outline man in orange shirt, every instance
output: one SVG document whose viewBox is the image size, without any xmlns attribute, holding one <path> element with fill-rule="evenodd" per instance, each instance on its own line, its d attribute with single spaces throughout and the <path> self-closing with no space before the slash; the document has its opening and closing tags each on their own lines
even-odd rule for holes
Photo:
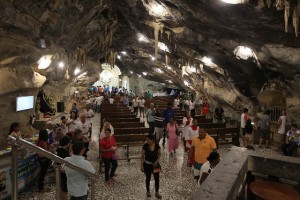
<svg viewBox="0 0 300 200">
<path fill-rule="evenodd" d="M 195 136 L 192 140 L 192 145 L 191 149 L 189 153 L 189 161 L 192 156 L 194 153 L 195 158 L 194 167 L 194 178 L 198 180 L 199 179 L 201 166 L 207 161 L 207 158 L 212 151 L 216 151 L 216 144 L 214 139 L 206 133 L 205 128 L 204 130 L 203 128 L 199 130 L 199 136 Z"/>
</svg>

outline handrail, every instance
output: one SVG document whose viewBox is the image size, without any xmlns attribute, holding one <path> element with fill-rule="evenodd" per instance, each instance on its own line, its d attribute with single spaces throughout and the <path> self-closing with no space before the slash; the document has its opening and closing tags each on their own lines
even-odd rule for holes
<svg viewBox="0 0 300 200">
<path fill-rule="evenodd" d="M 40 154 L 58 163 L 65 165 L 65 166 L 70 168 L 94 179 L 98 178 L 97 174 L 93 173 L 90 172 L 82 168 L 77 166 L 72 163 L 65 160 L 56 155 L 41 148 L 21 138 L 17 138 L 10 136 L 9 135 L 9 139 L 12 141 L 16 141 L 14 142 L 19 143 L 30 150 Z"/>
</svg>

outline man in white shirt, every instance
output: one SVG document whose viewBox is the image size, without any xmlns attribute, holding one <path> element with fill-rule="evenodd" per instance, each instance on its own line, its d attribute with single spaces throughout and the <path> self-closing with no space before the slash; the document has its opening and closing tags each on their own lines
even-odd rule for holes
<svg viewBox="0 0 300 200">
<path fill-rule="evenodd" d="M 68 132 L 67 120 L 65 116 L 62 116 L 61 119 L 61 125 L 60 126 L 62 129 L 63 134 L 66 135 Z"/>
<path fill-rule="evenodd" d="M 180 108 L 179 107 L 179 105 L 180 101 L 178 95 L 174 100 L 174 109 Z"/>
<path fill-rule="evenodd" d="M 114 99 L 115 98 L 111 97 L 109 99 L 110 104 L 113 104 L 114 103 Z"/>
<path fill-rule="evenodd" d="M 142 98 L 138 100 L 140 114 L 140 118 L 143 114 L 143 119 L 145 115 L 144 112 L 144 107 L 145 101 L 143 97 L 140 97 Z"/>
<path fill-rule="evenodd" d="M 280 150 L 285 141 L 285 133 L 286 131 L 285 130 L 287 117 L 286 119 L 286 112 L 284 109 L 281 113 L 281 115 L 278 120 L 278 125 L 277 138 L 278 150 Z"/>
<path fill-rule="evenodd" d="M 102 96 L 98 96 L 100 97 L 96 97 L 96 112 L 99 113 L 101 112 L 101 107 L 102 101 L 104 97 Z"/>
<path fill-rule="evenodd" d="M 76 123 L 75 129 L 79 129 L 83 132 L 81 133 L 87 137 L 89 137 L 89 136 L 91 132 L 91 125 L 86 119 L 86 115 L 84 114 L 83 113 L 80 117 L 80 121 L 79 119 L 78 123 Z"/>
<path fill-rule="evenodd" d="M 86 121 L 88 121 L 91 125 L 92 126 L 91 118 L 95 117 L 94 116 L 94 112 L 91 108 L 90 110 L 90 105 L 87 104 L 85 109 L 83 109 L 83 113 L 84 113 L 86 117 Z"/>
<path fill-rule="evenodd" d="M 138 113 L 138 108 L 139 102 L 138 101 L 138 97 L 137 95 L 135 99 L 134 98 L 132 102 L 133 102 L 134 113 L 137 117 Z"/>
<path fill-rule="evenodd" d="M 65 171 L 67 178 L 67 184 L 68 192 L 71 197 L 71 200 L 74 199 L 87 200 L 88 192 L 88 177 L 85 175 L 81 173 L 67 167 L 65 167 Z M 66 157 L 65 160 L 79 167 L 92 173 L 96 173 L 94 168 L 89 161 L 85 160 L 86 159 L 82 156 L 85 152 L 84 143 L 79 141 L 80 142 L 76 142 L 72 145 L 73 155 L 70 157 Z"/>
</svg>

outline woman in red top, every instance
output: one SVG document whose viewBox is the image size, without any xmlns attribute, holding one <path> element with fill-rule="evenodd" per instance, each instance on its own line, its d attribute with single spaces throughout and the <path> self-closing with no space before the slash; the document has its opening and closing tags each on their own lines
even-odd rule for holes
<svg viewBox="0 0 300 200">
<path fill-rule="evenodd" d="M 202 115 L 207 115 L 209 112 L 209 106 L 208 99 L 206 99 L 202 106 Z"/>
<path fill-rule="evenodd" d="M 37 154 L 38 159 L 40 166 L 40 172 L 38 182 L 38 186 L 39 192 L 48 192 L 51 190 L 48 188 L 44 188 L 44 180 L 46 173 L 47 170 L 50 164 L 50 160 L 42 155 L 41 154 Z M 47 130 L 40 130 L 39 135 L 39 137 L 36 143 L 37 146 L 44 149 L 44 150 L 49 151 L 48 134 Z"/>
<path fill-rule="evenodd" d="M 114 136 L 111 135 L 111 131 L 109 128 L 105 130 L 105 136 L 102 140 L 101 138 L 100 147 L 102 159 L 105 165 L 105 179 L 106 183 L 108 186 L 112 186 L 112 182 L 114 181 L 115 172 L 118 166 L 116 154 L 116 144 Z M 112 165 L 111 172 L 110 169 L 110 163 Z M 109 172 L 110 170 L 110 174 Z"/>
</svg>

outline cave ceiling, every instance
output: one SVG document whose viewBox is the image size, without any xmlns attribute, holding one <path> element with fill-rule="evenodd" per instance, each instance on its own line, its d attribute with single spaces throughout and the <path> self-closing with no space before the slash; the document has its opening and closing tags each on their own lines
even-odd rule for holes
<svg viewBox="0 0 300 200">
<path fill-rule="evenodd" d="M 202 85 L 205 80 L 220 87 L 235 88 L 247 97 L 256 96 L 265 82 L 269 80 L 278 79 L 283 81 L 290 80 L 300 72 L 300 36 L 296 38 L 291 15 L 289 19 L 288 33 L 284 32 L 284 9 L 280 10 L 275 5 L 277 1 L 265 1 L 271 2 L 271 6 L 258 7 L 259 2 L 251 0 L 245 4 L 228 4 L 218 0 L 92 0 L 87 1 L 77 0 L 33 0 L 29 1 L 19 0 L 0 0 L 0 68 L 22 64 L 33 64 L 43 55 L 55 52 L 59 55 L 64 55 L 77 61 L 69 61 L 69 65 L 85 64 L 84 60 L 88 59 L 91 63 L 102 63 L 106 62 L 117 65 L 123 73 L 129 76 L 143 75 L 143 72 L 147 72 L 146 79 L 169 84 L 171 79 L 173 85 L 187 89 L 203 89 Z M 257 59 L 251 58 L 246 60 L 238 59 L 233 52 L 237 46 L 247 46 L 255 52 Z M 198 73 L 182 75 L 183 66 L 195 66 Z M 169 51 L 158 49 L 155 57 L 155 41 L 166 44 Z M 209 66 L 203 60 L 203 56 L 210 57 L 215 66 Z M 39 43 L 40 39 L 45 39 L 47 49 L 40 48 Z M 189 86 L 184 85 L 184 81 L 188 82 Z M 77 56 L 80 51 L 82 56 Z M 90 70 L 87 65 L 86 70 Z"/>
</svg>

